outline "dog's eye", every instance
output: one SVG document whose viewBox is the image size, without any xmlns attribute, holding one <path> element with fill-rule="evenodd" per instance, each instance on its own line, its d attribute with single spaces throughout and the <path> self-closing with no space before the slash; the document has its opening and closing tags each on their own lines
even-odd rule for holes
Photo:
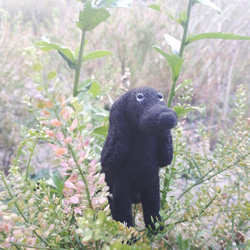
<svg viewBox="0 0 250 250">
<path fill-rule="evenodd" d="M 157 95 L 160 101 L 163 101 L 163 95 L 160 93 L 157 94 Z"/>
<path fill-rule="evenodd" d="M 138 93 L 136 96 L 137 101 L 141 101 L 145 98 L 144 97 L 143 93 Z"/>
</svg>

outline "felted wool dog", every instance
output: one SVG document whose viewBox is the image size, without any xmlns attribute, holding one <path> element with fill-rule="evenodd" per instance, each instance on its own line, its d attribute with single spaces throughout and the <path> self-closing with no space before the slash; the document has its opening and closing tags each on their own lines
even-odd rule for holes
<svg viewBox="0 0 250 250">
<path fill-rule="evenodd" d="M 170 130 L 176 126 L 177 122 L 177 117 L 176 113 L 165 105 L 162 94 L 150 87 L 138 87 L 130 90 L 115 101 L 110 110 L 109 127 L 107 138 L 104 145 L 101 156 L 102 172 L 105 173 L 105 179 L 110 189 L 112 196 L 109 200 L 113 219 L 119 221 L 124 222 L 129 226 L 133 226 L 131 204 L 142 202 L 144 221 L 149 230 L 155 230 L 154 222 L 162 220 L 159 214 L 160 206 L 159 168 L 170 164 L 173 157 L 173 151 L 172 138 Z"/>
</svg>

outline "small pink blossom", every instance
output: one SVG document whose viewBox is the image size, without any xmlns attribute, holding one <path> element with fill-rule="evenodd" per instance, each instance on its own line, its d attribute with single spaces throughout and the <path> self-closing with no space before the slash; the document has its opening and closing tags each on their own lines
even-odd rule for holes
<svg viewBox="0 0 250 250">
<path fill-rule="evenodd" d="M 80 151 L 81 150 L 83 146 L 83 142 L 80 142 L 77 144 L 76 151 Z"/>
<path fill-rule="evenodd" d="M 66 207 L 63 209 L 60 210 L 65 213 L 69 213 L 70 212 L 70 208 L 68 207 Z"/>
<path fill-rule="evenodd" d="M 69 130 L 72 131 L 74 131 L 75 130 L 77 126 L 78 120 L 75 118 L 70 126 Z"/>
<path fill-rule="evenodd" d="M 90 185 L 89 188 L 91 197 L 92 195 L 93 197 L 96 191 L 96 186 L 94 185 Z"/>
<path fill-rule="evenodd" d="M 56 134 L 56 138 L 61 141 L 64 140 L 64 136 L 62 132 L 59 132 Z"/>
<path fill-rule="evenodd" d="M 91 160 L 89 169 L 89 173 L 93 175 L 94 174 L 96 173 L 96 167 L 95 166 L 97 161 L 95 160 L 97 159 L 92 159 L 94 160 Z"/>
<path fill-rule="evenodd" d="M 36 242 L 37 239 L 33 237 L 28 237 L 26 242 L 28 245 L 35 246 Z"/>
<path fill-rule="evenodd" d="M 67 148 L 61 147 L 62 148 L 58 148 L 55 150 L 56 154 L 60 155 L 67 154 L 68 151 Z"/>
<path fill-rule="evenodd" d="M 98 204 L 98 199 L 97 198 L 93 198 L 91 202 L 92 203 L 92 207 L 95 208 L 99 207 L 97 206 Z"/>
<path fill-rule="evenodd" d="M 105 204 L 107 202 L 107 198 L 105 197 L 99 199 L 99 204 Z"/>
<path fill-rule="evenodd" d="M 71 196 L 73 197 L 70 197 L 70 202 L 73 204 L 78 204 L 79 202 L 79 197 L 75 196 Z"/>
<path fill-rule="evenodd" d="M 57 127 L 58 127 L 62 125 L 62 122 L 56 119 L 55 119 L 51 120 L 51 122 L 52 126 Z"/>
<path fill-rule="evenodd" d="M 51 224 L 48 230 L 50 231 L 54 230 L 55 226 L 55 224 Z"/>
<path fill-rule="evenodd" d="M 60 114 L 63 118 L 64 121 L 68 121 L 70 118 L 74 111 L 71 107 L 65 107 L 65 108 L 61 110 Z"/>
<path fill-rule="evenodd" d="M 89 146 L 90 142 L 90 141 L 89 137 L 88 139 L 86 139 L 83 145 L 85 146 L 83 147 Z"/>
<path fill-rule="evenodd" d="M 61 162 L 61 166 L 64 167 L 68 167 L 68 166 L 67 162 Z"/>
<path fill-rule="evenodd" d="M 86 157 L 87 153 L 85 151 L 81 151 L 80 154 L 81 157 Z"/>
<path fill-rule="evenodd" d="M 77 162 L 78 166 L 79 165 L 84 161 L 85 157 L 80 157 Z"/>
<path fill-rule="evenodd" d="M 84 135 L 80 134 L 80 132 L 77 133 L 77 138 L 79 141 L 83 141 Z"/>
<path fill-rule="evenodd" d="M 44 103 L 45 107 L 50 108 L 54 107 L 53 106 L 53 103 L 50 101 L 44 101 Z"/>
<path fill-rule="evenodd" d="M 105 177 L 103 173 L 101 176 L 100 174 L 100 177 L 97 183 L 100 185 L 103 185 L 105 182 Z"/>
<path fill-rule="evenodd" d="M 104 209 L 103 211 L 108 211 L 110 207 L 109 203 Z"/>
<path fill-rule="evenodd" d="M 8 223 L 3 222 L 3 224 L 2 225 L 5 232 L 10 232 L 11 231 L 14 224 L 15 223 L 11 221 Z"/>
<path fill-rule="evenodd" d="M 82 189 L 86 188 L 86 186 L 84 182 L 82 181 L 78 181 L 76 184 L 77 189 Z"/>
<path fill-rule="evenodd" d="M 90 166 L 89 169 L 89 173 L 92 175 L 96 173 L 96 167 L 94 166 Z"/>
<path fill-rule="evenodd" d="M 82 215 L 82 212 L 80 208 L 78 207 L 74 207 L 74 212 L 77 214 Z"/>
<path fill-rule="evenodd" d="M 68 161 L 69 166 L 74 166 L 75 164 L 75 162 L 73 158 L 70 158 Z"/>
<path fill-rule="evenodd" d="M 95 177 L 93 175 L 89 175 L 88 177 L 87 175 L 87 179 L 90 184 L 93 184 L 95 180 Z"/>
<path fill-rule="evenodd" d="M 64 140 L 64 143 L 67 144 L 72 143 L 73 140 L 71 136 L 67 136 Z"/>
<path fill-rule="evenodd" d="M 77 182 L 78 178 L 78 174 L 74 173 L 75 174 L 72 174 L 68 180 L 69 180 L 69 181 L 74 183 Z"/>
<path fill-rule="evenodd" d="M 94 158 L 92 161 L 91 159 L 90 166 L 95 166 L 97 162 L 96 158 L 95 160 Z"/>
<path fill-rule="evenodd" d="M 45 110 L 43 110 L 42 113 L 43 116 L 49 117 L 51 115 L 50 112 L 49 112 Z"/>
<path fill-rule="evenodd" d="M 49 145 L 53 150 L 57 150 L 57 146 L 53 145 L 54 144 L 49 143 Z"/>
<path fill-rule="evenodd" d="M 44 125 L 49 125 L 49 122 L 47 121 L 41 121 L 41 124 Z"/>
<path fill-rule="evenodd" d="M 73 195 L 74 195 L 74 190 L 73 189 L 69 189 L 65 188 L 64 190 L 63 188 L 63 193 L 65 197 L 69 197 Z"/>
<path fill-rule="evenodd" d="M 71 182 L 68 180 L 66 180 L 64 184 L 64 187 L 70 189 L 76 189 L 75 185 Z"/>
<path fill-rule="evenodd" d="M 91 123 L 87 123 L 86 125 L 87 129 L 92 129 L 93 125 Z"/>
<path fill-rule="evenodd" d="M 44 132 L 46 133 L 49 137 L 56 137 L 53 131 L 48 130 Z"/>
</svg>

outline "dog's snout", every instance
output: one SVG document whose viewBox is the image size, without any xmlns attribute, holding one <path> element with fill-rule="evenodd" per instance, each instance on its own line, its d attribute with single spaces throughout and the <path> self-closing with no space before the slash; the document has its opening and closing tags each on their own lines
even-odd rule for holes
<svg viewBox="0 0 250 250">
<path fill-rule="evenodd" d="M 177 124 L 177 116 L 175 112 L 171 110 L 166 110 L 168 111 L 162 112 L 159 114 L 159 120 L 158 118 L 159 123 L 161 123 L 164 127 L 165 125 L 166 129 L 170 129 L 174 128 Z"/>
</svg>

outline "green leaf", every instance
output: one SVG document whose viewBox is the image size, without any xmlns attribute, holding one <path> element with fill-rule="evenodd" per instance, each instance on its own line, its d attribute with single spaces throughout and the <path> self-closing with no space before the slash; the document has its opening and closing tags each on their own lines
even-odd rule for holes
<svg viewBox="0 0 250 250">
<path fill-rule="evenodd" d="M 182 65 L 185 59 L 181 59 L 179 56 L 175 55 L 170 55 L 165 52 L 160 48 L 156 46 L 153 46 L 153 48 L 163 56 L 165 57 L 171 69 L 172 77 L 173 82 L 176 82 L 179 76 Z"/>
<path fill-rule="evenodd" d="M 87 229 L 84 234 L 84 239 L 83 237 L 82 241 L 86 242 L 91 240 L 93 236 L 93 231 L 89 229 Z"/>
<path fill-rule="evenodd" d="M 213 32 L 211 33 L 203 33 L 196 35 L 189 36 L 186 42 L 186 45 L 191 43 L 192 42 L 204 39 L 217 39 L 234 40 L 250 40 L 250 37 L 248 36 L 244 36 L 236 35 L 233 33 L 227 33 L 217 32 Z"/>
<path fill-rule="evenodd" d="M 83 11 L 80 11 L 79 19 L 80 20 L 76 22 L 78 28 L 79 28 L 84 32 L 93 30 L 95 28 L 101 23 L 105 21 L 110 17 L 110 13 L 105 9 L 103 7 L 101 8 L 96 8 L 92 7 L 91 2 L 89 1 L 85 3 Z"/>
<path fill-rule="evenodd" d="M 53 71 L 52 71 L 50 72 L 49 72 L 47 77 L 49 81 L 50 80 L 51 80 L 57 76 L 57 72 Z"/>
<path fill-rule="evenodd" d="M 69 59 L 68 58 L 66 55 L 59 50 L 58 51 L 58 52 L 67 63 L 70 68 L 70 69 L 74 70 L 76 67 L 75 63 L 73 62 Z"/>
<path fill-rule="evenodd" d="M 162 13 L 163 13 L 161 10 L 160 6 L 155 4 L 152 5 L 150 5 L 146 7 L 153 9 Z"/>
<path fill-rule="evenodd" d="M 219 7 L 217 7 L 214 3 L 209 0 L 196 0 L 195 3 L 200 3 L 204 5 L 206 5 L 214 9 L 220 14 L 221 14 L 221 9 L 220 11 Z"/>
<path fill-rule="evenodd" d="M 64 184 L 60 177 L 59 176 L 58 174 L 53 174 L 52 177 L 53 183 L 61 195 L 63 192 Z"/>
<path fill-rule="evenodd" d="M 184 26 L 187 20 L 187 12 L 184 10 L 183 12 L 179 13 L 179 19 L 178 20 L 181 25 Z"/>
<path fill-rule="evenodd" d="M 71 50 L 68 48 L 60 44 L 52 43 L 48 41 L 40 41 L 35 43 L 37 44 L 35 45 L 39 46 L 42 51 L 44 51 L 57 50 L 59 53 L 68 64 L 71 69 L 75 69 L 76 60 Z"/>
<path fill-rule="evenodd" d="M 93 133 L 101 135 L 106 136 L 108 132 L 108 126 L 99 126 L 101 127 L 96 127 L 98 128 L 94 129 Z"/>
<path fill-rule="evenodd" d="M 36 89 L 39 91 L 43 91 L 45 89 L 41 86 L 38 86 Z"/>
<path fill-rule="evenodd" d="M 181 47 L 181 41 L 177 39 L 170 35 L 166 34 L 164 34 L 164 37 L 168 45 L 170 46 L 173 53 L 173 54 L 178 55 L 179 55 L 180 45 Z"/>
<path fill-rule="evenodd" d="M 79 84 L 78 88 L 78 92 L 86 92 L 90 90 L 91 85 L 94 80 L 90 78 L 86 79 L 84 81 Z"/>
<path fill-rule="evenodd" d="M 206 110 L 205 106 L 195 107 L 187 107 L 185 108 L 180 106 L 176 106 L 173 108 L 176 113 L 178 117 L 180 117 L 186 114 L 191 111 L 197 110 L 198 111 L 202 114 L 204 115 L 206 114 Z"/>
<path fill-rule="evenodd" d="M 94 81 L 93 81 L 90 88 L 89 92 L 93 94 L 94 98 L 99 94 L 100 94 L 101 90 L 100 84 L 98 82 Z"/>
<path fill-rule="evenodd" d="M 132 0 L 103 0 L 99 1 L 95 1 L 95 4 L 93 4 L 97 7 L 130 7 L 132 3 Z"/>
<path fill-rule="evenodd" d="M 113 53 L 109 51 L 102 50 L 100 51 L 95 51 L 88 54 L 83 57 L 83 61 L 86 62 L 84 61 L 92 60 L 97 58 L 101 58 L 109 55 L 113 55 Z"/>
<path fill-rule="evenodd" d="M 38 72 L 42 70 L 43 69 L 43 65 L 40 63 L 35 63 L 33 66 L 33 70 Z"/>
</svg>

